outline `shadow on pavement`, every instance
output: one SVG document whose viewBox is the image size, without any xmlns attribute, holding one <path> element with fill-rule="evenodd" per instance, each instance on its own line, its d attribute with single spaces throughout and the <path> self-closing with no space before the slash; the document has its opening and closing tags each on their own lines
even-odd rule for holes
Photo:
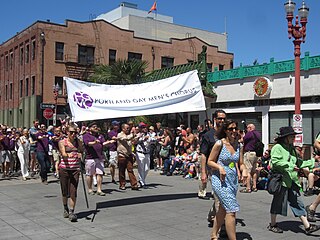
<svg viewBox="0 0 320 240">
<path fill-rule="evenodd" d="M 301 222 L 299 221 L 283 221 L 278 223 L 279 227 L 284 231 L 291 231 L 295 233 L 305 233 L 304 228 Z M 318 237 L 319 240 L 320 236 L 320 230 L 318 231 L 313 233 L 308 236 L 311 236 Z"/>
<path fill-rule="evenodd" d="M 197 197 L 197 193 L 182 193 L 180 194 L 174 194 L 156 195 L 148 196 L 136 197 L 121 199 L 114 200 L 102 202 L 97 203 L 97 208 L 95 209 L 108 208 L 121 206 L 128 205 L 142 204 L 144 203 L 157 202 L 164 201 L 181 199 L 190 198 L 195 198 Z"/>
</svg>

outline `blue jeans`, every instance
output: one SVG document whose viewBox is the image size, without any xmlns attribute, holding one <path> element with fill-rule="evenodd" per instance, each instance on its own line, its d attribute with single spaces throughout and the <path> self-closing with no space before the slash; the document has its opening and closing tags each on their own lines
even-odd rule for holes
<svg viewBox="0 0 320 240">
<path fill-rule="evenodd" d="M 47 180 L 47 174 L 50 170 L 50 165 L 49 157 L 47 153 L 41 151 L 37 151 L 37 159 L 40 166 L 40 174 L 42 181 Z"/>
</svg>

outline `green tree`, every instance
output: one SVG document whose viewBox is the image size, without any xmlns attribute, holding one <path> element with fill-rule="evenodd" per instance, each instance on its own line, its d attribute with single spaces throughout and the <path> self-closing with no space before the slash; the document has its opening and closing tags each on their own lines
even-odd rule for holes
<svg viewBox="0 0 320 240">
<path fill-rule="evenodd" d="M 148 66 L 148 62 L 139 60 L 133 60 L 118 60 L 114 63 L 110 65 L 96 65 L 94 68 L 94 73 L 89 79 L 89 81 L 97 83 L 113 85 L 119 85 L 136 84 L 144 82 L 142 79 L 145 75 L 145 71 Z"/>
</svg>

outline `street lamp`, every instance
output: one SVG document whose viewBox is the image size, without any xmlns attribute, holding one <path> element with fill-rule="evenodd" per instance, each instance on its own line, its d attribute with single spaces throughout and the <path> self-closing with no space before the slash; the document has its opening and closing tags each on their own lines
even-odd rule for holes
<svg viewBox="0 0 320 240">
<path fill-rule="evenodd" d="M 57 105 L 58 95 L 61 89 L 58 83 L 55 85 L 53 85 L 53 91 L 55 103 L 55 109 L 53 119 L 53 125 L 56 126 L 57 114 Z"/>
<path fill-rule="evenodd" d="M 295 20 L 295 25 L 291 24 L 294 17 L 295 5 L 296 5 L 292 0 L 288 0 L 284 5 L 285 6 L 286 16 L 288 23 L 288 35 L 289 39 L 294 38 L 293 42 L 294 46 L 295 66 L 295 113 L 293 117 L 293 126 L 295 130 L 301 134 L 296 135 L 295 138 L 294 145 L 302 147 L 303 143 L 303 135 L 302 131 L 303 129 L 301 109 L 300 70 L 300 57 L 301 53 L 300 48 L 301 43 L 305 43 L 306 34 L 307 16 L 308 18 L 309 8 L 305 4 L 303 0 L 302 6 L 298 10 L 298 14 Z M 300 18 L 300 24 L 299 21 L 299 16 Z"/>
<path fill-rule="evenodd" d="M 296 16 L 295 25 L 291 24 L 294 17 L 295 6 L 296 4 L 292 0 L 288 0 L 284 5 L 285 6 L 286 16 L 288 23 L 288 33 L 289 39 L 294 38 L 293 42 L 294 46 L 295 66 L 295 114 L 301 114 L 301 107 L 300 84 L 300 57 L 301 53 L 300 48 L 301 43 L 305 43 L 306 31 L 307 20 L 309 9 L 303 0 L 302 7 L 298 9 L 298 15 Z M 300 18 L 300 25 L 299 22 L 299 16 Z"/>
</svg>

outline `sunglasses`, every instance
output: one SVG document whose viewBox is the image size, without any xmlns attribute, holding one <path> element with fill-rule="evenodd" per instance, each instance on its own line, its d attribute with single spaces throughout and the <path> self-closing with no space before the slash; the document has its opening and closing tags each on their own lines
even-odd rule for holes
<svg viewBox="0 0 320 240">
<path fill-rule="evenodd" d="M 217 117 L 219 118 L 215 118 L 218 120 L 225 120 L 227 118 Z"/>
<path fill-rule="evenodd" d="M 231 127 L 227 128 L 228 131 L 232 131 L 236 130 L 237 132 L 238 128 L 236 127 Z"/>
<path fill-rule="evenodd" d="M 75 134 L 77 132 L 75 131 L 69 131 L 70 134 Z"/>
</svg>

